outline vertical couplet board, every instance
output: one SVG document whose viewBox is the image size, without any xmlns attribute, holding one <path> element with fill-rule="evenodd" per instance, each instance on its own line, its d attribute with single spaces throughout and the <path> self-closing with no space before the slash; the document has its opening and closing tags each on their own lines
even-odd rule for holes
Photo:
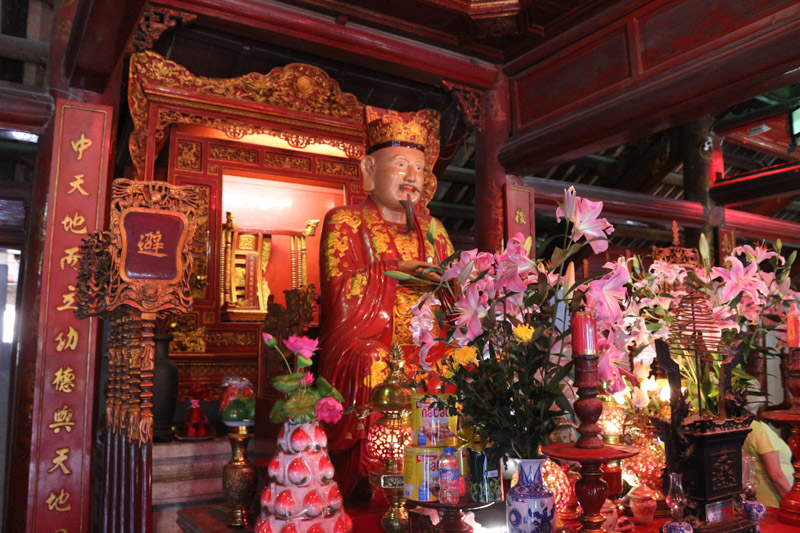
<svg viewBox="0 0 800 533">
<path fill-rule="evenodd" d="M 112 107 L 57 99 L 55 122 L 42 275 L 37 368 L 33 409 L 28 531 L 54 533 L 76 533 L 88 531 L 90 468 L 92 445 L 92 415 L 95 387 L 95 363 L 97 319 L 80 320 L 73 315 L 79 301 L 76 288 L 79 246 L 86 234 L 102 229 L 106 202 L 106 189 L 113 111 Z"/>
<path fill-rule="evenodd" d="M 507 244 L 508 240 L 518 233 L 522 234 L 524 238 L 530 237 L 532 241 L 531 249 L 529 255 L 534 258 L 536 254 L 535 243 L 535 203 L 534 188 L 519 185 L 507 184 L 505 186 L 505 232 L 504 239 Z"/>
</svg>

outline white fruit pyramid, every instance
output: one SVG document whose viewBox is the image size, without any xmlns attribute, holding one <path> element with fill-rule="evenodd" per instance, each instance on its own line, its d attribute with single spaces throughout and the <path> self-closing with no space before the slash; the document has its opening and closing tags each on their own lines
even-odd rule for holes
<svg viewBox="0 0 800 533">
<path fill-rule="evenodd" d="M 268 468 L 269 482 L 261 496 L 261 514 L 256 526 L 256 533 L 351 533 L 352 521 L 342 509 L 343 500 L 337 484 L 333 479 L 334 469 L 327 452 L 327 435 L 315 420 L 304 424 L 285 423 L 278 434 L 278 453 L 270 462 Z"/>
</svg>

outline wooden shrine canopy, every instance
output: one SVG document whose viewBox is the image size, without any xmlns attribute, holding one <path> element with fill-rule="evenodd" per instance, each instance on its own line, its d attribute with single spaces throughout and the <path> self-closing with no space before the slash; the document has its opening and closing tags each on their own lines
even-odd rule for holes
<svg viewBox="0 0 800 533">
<path fill-rule="evenodd" d="M 268 79 L 267 72 L 226 87 L 215 78 L 197 76 L 148 52 L 164 31 L 182 21 L 202 31 L 222 31 L 239 39 L 231 56 L 242 57 L 250 43 L 263 43 L 344 65 L 391 75 L 422 87 L 446 87 L 468 125 L 478 131 L 475 168 L 477 244 L 484 249 L 496 249 L 503 233 L 503 186 L 511 182 L 536 188 L 536 209 L 551 209 L 558 187 L 521 177 L 531 172 L 673 126 L 764 92 L 800 82 L 800 1 L 589 0 L 578 2 L 563 0 L 410 0 L 406 2 L 374 2 L 370 0 L 164 0 L 154 4 L 141 0 L 77 0 L 55 3 L 52 38 L 47 49 L 47 90 L 0 82 L 0 128 L 41 134 L 26 253 L 21 319 L 26 325 L 19 341 L 11 476 L 15 483 L 5 524 L 8 531 L 35 531 L 70 512 L 69 532 L 89 530 L 88 476 L 93 438 L 92 390 L 84 395 L 80 437 L 75 437 L 75 478 L 87 480 L 68 502 L 59 476 L 41 476 L 53 485 L 37 485 L 39 474 L 51 468 L 55 449 L 36 449 L 44 420 L 62 407 L 49 401 L 70 393 L 46 389 L 58 371 L 67 372 L 57 357 L 58 334 L 72 326 L 82 336 L 79 347 L 87 384 L 94 377 L 98 335 L 95 321 L 83 325 L 48 322 L 74 293 L 71 266 L 61 253 L 78 245 L 80 232 L 106 229 L 106 200 L 117 159 L 124 168 L 126 159 L 117 136 L 126 144 L 129 131 L 117 131 L 118 117 L 125 114 L 120 87 L 133 80 L 129 110 L 135 122 L 130 142 L 131 165 L 142 179 L 153 179 L 159 150 L 166 147 L 177 185 L 201 185 L 200 203 L 219 186 L 219 161 L 208 157 L 215 144 L 219 154 L 239 154 L 225 163 L 240 169 L 254 168 L 248 149 L 227 140 L 202 139 L 178 126 L 202 125 L 232 131 L 242 126 L 289 135 L 298 133 L 340 148 L 346 157 L 308 156 L 308 175 L 346 184 L 348 201 L 363 195 L 355 162 L 360 152 L 359 100 L 339 91 L 334 79 L 318 96 L 339 113 L 313 114 L 276 104 L 274 92 L 264 92 L 262 101 L 241 96 L 248 81 Z M 620 221 L 644 211 L 696 228 L 725 221 L 741 235 L 775 237 L 800 245 L 800 224 L 683 201 L 665 201 L 627 192 L 592 189 Z M 230 361 L 240 349 L 231 338 L 258 344 L 257 328 L 221 326 L 209 295 L 220 287 L 192 288 L 195 302 L 221 345 L 227 343 Z M 74 174 L 86 175 L 87 200 L 58 177 L 67 156 Z M 179 168 L 180 141 L 201 147 L 196 168 Z M 301 71 L 287 67 L 285 73 L 298 74 L 285 100 L 300 98 L 308 87 Z M 199 215 L 198 231 L 217 232 Z M 133 58 L 134 71 L 125 80 L 133 51 L 146 51 Z M 317 69 L 310 79 L 326 81 L 327 74 Z M 257 148 L 258 165 L 264 166 L 266 150 Z M 86 159 L 80 159 L 72 144 L 84 148 Z M 74 115 L 87 122 L 60 119 Z M 193 165 L 189 150 L 183 163 Z M 286 165 L 305 163 L 285 158 Z"/>
</svg>

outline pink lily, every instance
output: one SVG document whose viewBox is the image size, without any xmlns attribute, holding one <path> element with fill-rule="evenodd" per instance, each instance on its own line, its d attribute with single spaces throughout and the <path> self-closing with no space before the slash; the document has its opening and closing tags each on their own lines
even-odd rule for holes
<svg viewBox="0 0 800 533">
<path fill-rule="evenodd" d="M 731 266 L 730 270 L 719 267 L 713 267 L 712 272 L 721 278 L 724 283 L 724 287 L 720 296 L 720 300 L 724 302 L 729 302 L 743 292 L 748 293 L 754 300 L 758 300 L 760 294 L 766 295 L 769 291 L 763 281 L 757 277 L 758 265 L 754 262 L 745 267 L 737 258 L 731 256 L 727 259 Z"/>
<path fill-rule="evenodd" d="M 486 316 L 488 309 L 488 297 L 484 294 L 479 293 L 477 286 L 471 285 L 466 290 L 463 297 L 456 302 L 455 306 L 459 312 L 458 318 L 455 323 L 457 327 L 466 326 L 467 328 L 466 337 L 473 340 L 479 336 L 483 331 L 480 320 Z"/>
<path fill-rule="evenodd" d="M 620 303 L 626 296 L 626 285 L 630 279 L 630 275 L 625 265 L 615 264 L 619 265 L 610 273 L 589 283 L 589 288 L 586 294 L 587 306 L 596 311 L 596 319 L 598 323 L 617 323 L 621 317 Z"/>
<path fill-rule="evenodd" d="M 603 202 L 596 202 L 585 199 L 581 199 L 579 206 L 571 219 L 574 225 L 572 233 L 572 240 L 576 242 L 585 235 L 595 255 L 608 249 L 608 237 L 614 230 L 613 226 L 604 218 L 597 218 L 601 211 L 603 206 Z"/>
</svg>

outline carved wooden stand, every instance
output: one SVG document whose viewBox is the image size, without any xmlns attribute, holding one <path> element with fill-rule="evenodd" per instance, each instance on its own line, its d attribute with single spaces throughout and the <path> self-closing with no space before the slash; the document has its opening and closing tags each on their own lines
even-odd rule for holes
<svg viewBox="0 0 800 533">
<path fill-rule="evenodd" d="M 195 229 L 196 193 L 192 187 L 179 187 L 160 182 L 139 182 L 119 179 L 113 183 L 110 231 L 89 234 L 82 245 L 77 291 L 80 299 L 76 315 L 81 318 L 98 316 L 111 321 L 108 345 L 109 377 L 106 389 L 104 476 L 102 491 L 102 532 L 140 531 L 146 533 L 152 531 L 152 453 L 154 342 L 155 321 L 160 312 L 188 312 L 192 304 L 190 287 L 191 259 L 189 245 Z"/>
<path fill-rule="evenodd" d="M 604 531 L 601 526 L 606 518 L 600 513 L 607 496 L 607 485 L 603 478 L 601 464 L 634 456 L 640 451 L 636 447 L 619 445 L 604 445 L 600 437 L 600 428 L 597 422 L 602 412 L 602 402 L 598 397 L 599 378 L 596 345 L 597 334 L 593 314 L 588 312 L 577 312 L 572 319 L 573 357 L 575 364 L 575 385 L 578 389 L 578 398 L 573 407 L 581 423 L 578 429 L 580 436 L 576 443 L 565 443 L 549 445 L 542 449 L 543 453 L 553 458 L 572 461 L 578 461 L 581 465 L 581 479 L 575 483 L 575 493 L 584 513 L 578 519 L 582 525 L 581 531 L 589 533 L 600 533 Z"/>
</svg>

